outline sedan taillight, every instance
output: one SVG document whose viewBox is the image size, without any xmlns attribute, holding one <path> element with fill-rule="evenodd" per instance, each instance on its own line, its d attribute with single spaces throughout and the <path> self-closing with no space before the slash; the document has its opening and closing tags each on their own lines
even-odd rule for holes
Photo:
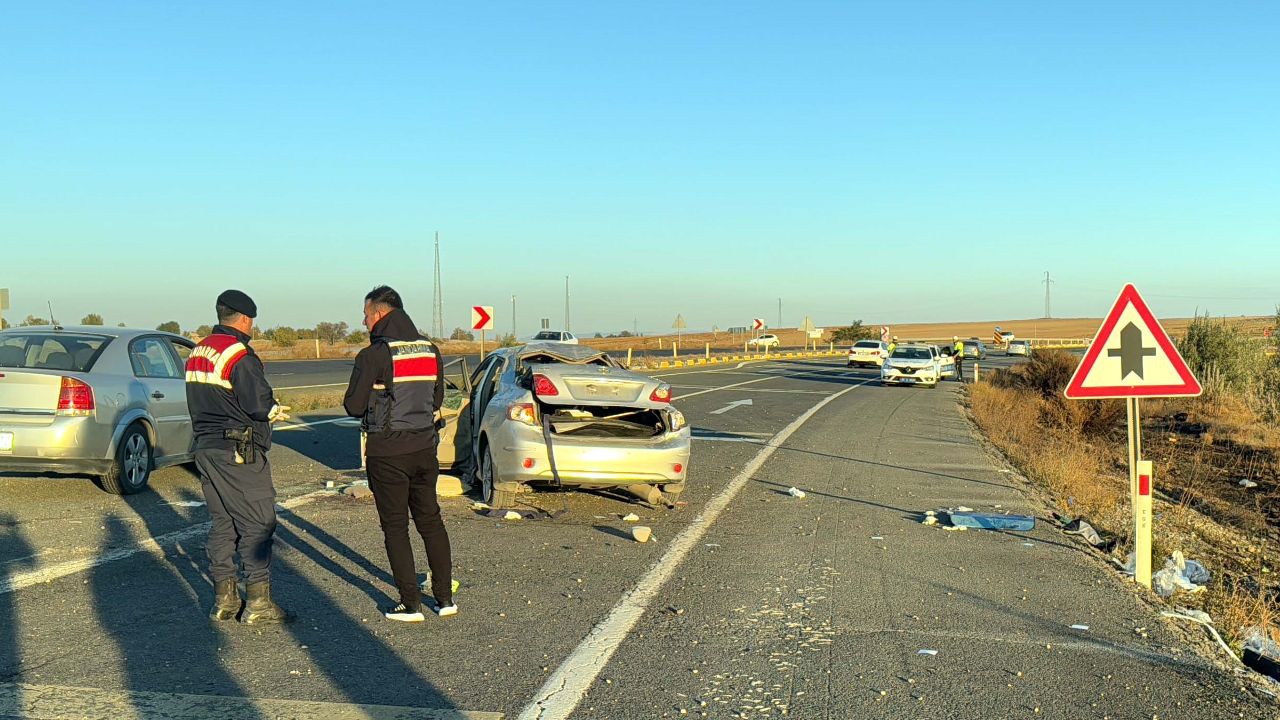
<svg viewBox="0 0 1280 720">
<path fill-rule="evenodd" d="M 671 403 L 671 389 L 669 385 L 665 383 L 661 383 L 651 394 L 649 399 L 653 402 L 666 403 Z"/>
<path fill-rule="evenodd" d="M 533 391 L 535 395 L 542 397 L 550 397 L 560 395 L 556 386 L 547 376 L 539 374 L 535 374 L 533 378 Z"/>
<path fill-rule="evenodd" d="M 93 413 L 96 406 L 92 387 L 77 379 L 69 377 L 62 377 L 59 397 L 56 414 L 64 416 L 87 416 Z"/>
</svg>

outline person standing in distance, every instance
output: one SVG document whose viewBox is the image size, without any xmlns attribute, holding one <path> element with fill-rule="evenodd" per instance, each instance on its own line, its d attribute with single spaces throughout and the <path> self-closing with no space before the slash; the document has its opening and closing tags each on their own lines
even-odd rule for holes
<svg viewBox="0 0 1280 720">
<path fill-rule="evenodd" d="M 964 384 L 963 365 L 965 350 L 964 344 L 957 336 L 953 336 L 953 342 L 952 351 L 955 363 L 955 380 Z"/>
<path fill-rule="evenodd" d="M 275 490 L 267 454 L 271 447 L 271 422 L 288 419 L 287 407 L 277 402 L 264 373 L 263 364 L 249 345 L 257 307 L 246 293 L 230 289 L 218 296 L 215 307 L 218 323 L 191 353 L 185 367 L 186 393 L 195 439 L 195 459 L 212 522 L 206 547 L 215 588 L 215 602 L 209 617 L 217 622 L 239 618 L 245 624 L 286 622 L 293 617 L 273 601 L 270 589 L 270 570 L 274 532 L 276 527 Z M 238 552 L 245 577 L 247 598 L 242 611 L 235 556 Z"/>
<path fill-rule="evenodd" d="M 425 620 L 408 526 L 410 515 L 426 547 L 435 612 L 443 618 L 458 613 L 452 597 L 451 546 L 438 503 L 436 485 L 439 472 L 437 422 L 445 390 L 439 374 L 443 364 L 438 349 L 418 332 L 397 291 L 381 285 L 365 295 L 363 325 L 369 330 L 370 344 L 358 354 L 343 404 L 349 416 L 360 418 L 366 436 L 366 468 L 384 536 L 386 550 L 400 598 L 399 604 L 384 613 L 388 619 L 406 622 L 420 622 Z"/>
</svg>

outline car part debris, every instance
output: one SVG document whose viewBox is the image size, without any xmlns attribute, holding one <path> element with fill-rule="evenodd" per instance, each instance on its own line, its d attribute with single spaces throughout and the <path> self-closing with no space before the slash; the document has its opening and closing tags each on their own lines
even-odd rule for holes
<svg viewBox="0 0 1280 720">
<path fill-rule="evenodd" d="M 1031 516 L 955 512 L 950 514 L 950 520 L 953 525 L 962 526 L 978 529 L 1028 531 L 1033 530 L 1035 526 L 1035 518 Z"/>
<path fill-rule="evenodd" d="M 1238 664 L 1242 664 L 1242 661 L 1235 654 L 1226 643 L 1213 625 L 1197 617 L 1178 612 L 1164 611 L 1160 614 L 1163 617 L 1181 619 L 1196 623 L 1206 627 L 1221 648 Z"/>
<path fill-rule="evenodd" d="M 1248 489 L 1255 488 L 1259 484 L 1247 478 L 1242 478 L 1238 484 L 1242 487 Z"/>
<path fill-rule="evenodd" d="M 1081 519 L 1077 518 L 1063 528 L 1065 534 L 1078 536 L 1087 543 L 1095 547 L 1100 547 L 1106 544 L 1098 532 L 1087 522 Z"/>
<path fill-rule="evenodd" d="M 797 498 L 802 498 L 806 497 L 806 493 L 803 491 L 795 487 L 790 487 L 787 492 L 791 496 Z"/>
<path fill-rule="evenodd" d="M 1245 637 L 1243 662 L 1247 666 L 1276 680 L 1280 680 L 1280 645 L 1275 636 L 1269 634 L 1261 628 L 1254 626 L 1247 631 Z"/>
<path fill-rule="evenodd" d="M 1075 624 L 1070 626 L 1070 629 L 1084 631 L 1090 630 L 1090 626 L 1082 624 Z"/>
<path fill-rule="evenodd" d="M 918 655 L 937 656 L 939 651 L 931 649 L 922 649 L 917 652 Z"/>
<path fill-rule="evenodd" d="M 928 526 L 936 525 L 938 522 L 937 517 L 933 515 L 927 515 L 921 523 Z"/>
<path fill-rule="evenodd" d="M 626 522 L 638 522 L 640 519 L 638 515 L 632 513 L 622 517 L 622 520 Z"/>
<path fill-rule="evenodd" d="M 636 526 L 631 529 L 631 536 L 639 543 L 646 543 L 652 538 L 652 531 L 650 527 L 644 526 Z"/>
</svg>

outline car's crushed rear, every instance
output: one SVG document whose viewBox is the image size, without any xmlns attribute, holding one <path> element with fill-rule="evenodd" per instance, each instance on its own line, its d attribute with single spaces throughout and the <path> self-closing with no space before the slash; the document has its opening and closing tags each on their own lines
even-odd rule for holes
<svg viewBox="0 0 1280 720">
<path fill-rule="evenodd" d="M 684 483 L 691 446 L 691 432 L 682 414 L 671 405 L 671 387 L 655 379 L 620 367 L 603 353 L 584 346 L 558 345 L 552 348 L 531 346 L 519 355 L 518 383 L 528 390 L 528 402 L 512 403 L 507 409 L 509 421 L 494 458 L 500 477 L 524 483 L 554 482 L 557 473 L 561 483 L 584 487 L 607 487 L 640 483 L 663 485 Z M 555 474 L 549 460 L 555 459 Z"/>
</svg>

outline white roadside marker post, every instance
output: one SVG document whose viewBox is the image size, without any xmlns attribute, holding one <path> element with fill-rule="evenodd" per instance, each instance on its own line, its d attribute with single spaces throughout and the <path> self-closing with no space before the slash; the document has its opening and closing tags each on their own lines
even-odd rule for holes
<svg viewBox="0 0 1280 720">
<path fill-rule="evenodd" d="M 1153 518 L 1152 499 L 1153 470 L 1151 461 L 1139 460 L 1137 464 L 1137 491 L 1134 497 L 1135 581 L 1150 590 L 1152 583 L 1152 524 Z"/>
</svg>

